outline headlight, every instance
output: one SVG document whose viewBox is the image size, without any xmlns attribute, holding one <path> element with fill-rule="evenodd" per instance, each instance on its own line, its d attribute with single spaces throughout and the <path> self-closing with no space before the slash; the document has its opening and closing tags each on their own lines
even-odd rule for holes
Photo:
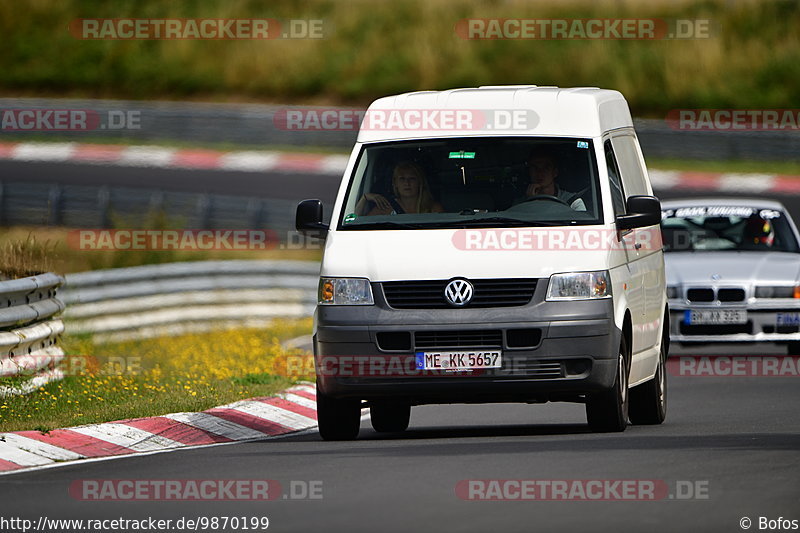
<svg viewBox="0 0 800 533">
<path fill-rule="evenodd" d="M 320 279 L 318 294 L 318 303 L 332 305 L 373 305 L 374 301 L 369 280 L 364 278 L 328 278 L 324 277 Z"/>
<path fill-rule="evenodd" d="M 667 298 L 670 299 L 674 299 L 678 298 L 678 288 L 675 286 L 667 286 L 666 293 L 667 291 Z"/>
<path fill-rule="evenodd" d="M 550 301 L 569 300 L 576 300 L 600 298 L 607 298 L 611 296 L 610 280 L 608 271 L 600 271 L 596 272 L 585 272 L 554 274 L 550 278 L 546 300 Z"/>
<path fill-rule="evenodd" d="M 800 285 L 794 286 L 760 286 L 755 288 L 755 298 L 795 298 L 800 299 Z"/>
</svg>

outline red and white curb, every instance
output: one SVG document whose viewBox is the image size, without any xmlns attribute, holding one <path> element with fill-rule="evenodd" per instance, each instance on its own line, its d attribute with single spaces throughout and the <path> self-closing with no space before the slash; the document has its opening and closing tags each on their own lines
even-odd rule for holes
<svg viewBox="0 0 800 533">
<path fill-rule="evenodd" d="M 800 176 L 747 173 L 722 173 L 691 171 L 668 171 L 652 169 L 648 171 L 654 190 L 678 190 L 713 191 L 722 193 L 743 194 L 757 194 L 761 193 L 788 194 L 796 195 L 800 194 Z"/>
<path fill-rule="evenodd" d="M 14 143 L 0 142 L 0 160 L 39 162 L 63 162 L 140 167 L 225 170 L 231 171 L 308 173 L 340 177 L 346 168 L 349 156 L 265 151 L 222 151 L 195 149 L 181 149 L 152 146 L 130 146 L 72 143 Z M 745 194 L 771 193 L 800 195 L 800 176 L 750 173 L 726 173 L 683 171 L 668 171 L 655 169 L 648 171 L 655 190 L 713 191 L 722 193 Z"/>
<path fill-rule="evenodd" d="M 348 156 L 266 151 L 220 151 L 200 149 L 181 149 L 153 146 L 132 146 L 67 143 L 0 143 L 0 159 L 27 162 L 61 162 L 140 167 L 191 169 L 205 169 L 256 172 L 314 173 L 341 176 L 347 166 Z"/>
<path fill-rule="evenodd" d="M 317 424 L 315 386 L 308 384 L 298 384 L 275 396 L 249 399 L 199 412 L 190 412 L 57 429 L 45 434 L 38 431 L 19 431 L 0 434 L 0 475 L 63 464 L 71 461 L 156 452 L 181 448 L 269 438 L 314 428 Z"/>
</svg>

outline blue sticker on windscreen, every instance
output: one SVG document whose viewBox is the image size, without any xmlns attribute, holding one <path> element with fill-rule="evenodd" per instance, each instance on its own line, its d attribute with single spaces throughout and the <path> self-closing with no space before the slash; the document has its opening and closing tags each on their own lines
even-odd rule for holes
<svg viewBox="0 0 800 533">
<path fill-rule="evenodd" d="M 578 141 L 577 144 L 577 148 L 588 149 L 589 147 L 589 145 L 587 141 Z"/>
</svg>

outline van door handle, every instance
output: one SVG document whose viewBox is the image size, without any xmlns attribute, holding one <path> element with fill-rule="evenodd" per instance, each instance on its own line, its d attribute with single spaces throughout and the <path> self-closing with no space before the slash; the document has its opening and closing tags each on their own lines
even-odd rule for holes
<svg viewBox="0 0 800 533">
<path fill-rule="evenodd" d="M 634 244 L 634 248 L 637 250 L 641 249 L 642 245 L 642 244 L 637 242 L 637 243 Z"/>
</svg>

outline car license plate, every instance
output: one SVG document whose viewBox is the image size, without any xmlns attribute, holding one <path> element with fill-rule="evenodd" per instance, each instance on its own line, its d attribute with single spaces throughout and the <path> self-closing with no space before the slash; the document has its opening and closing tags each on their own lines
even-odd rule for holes
<svg viewBox="0 0 800 533">
<path fill-rule="evenodd" d="M 447 351 L 425 352 L 416 352 L 417 368 L 425 370 L 466 370 L 490 368 L 500 368 L 502 365 L 502 355 L 500 350 L 477 350 L 475 351 Z"/>
<path fill-rule="evenodd" d="M 776 321 L 778 326 L 796 326 L 800 325 L 800 313 L 795 312 L 793 313 L 777 313 Z"/>
<path fill-rule="evenodd" d="M 718 309 L 716 310 L 689 310 L 685 312 L 684 322 L 691 325 L 718 324 L 743 324 L 747 322 L 747 310 L 729 310 Z"/>
</svg>

